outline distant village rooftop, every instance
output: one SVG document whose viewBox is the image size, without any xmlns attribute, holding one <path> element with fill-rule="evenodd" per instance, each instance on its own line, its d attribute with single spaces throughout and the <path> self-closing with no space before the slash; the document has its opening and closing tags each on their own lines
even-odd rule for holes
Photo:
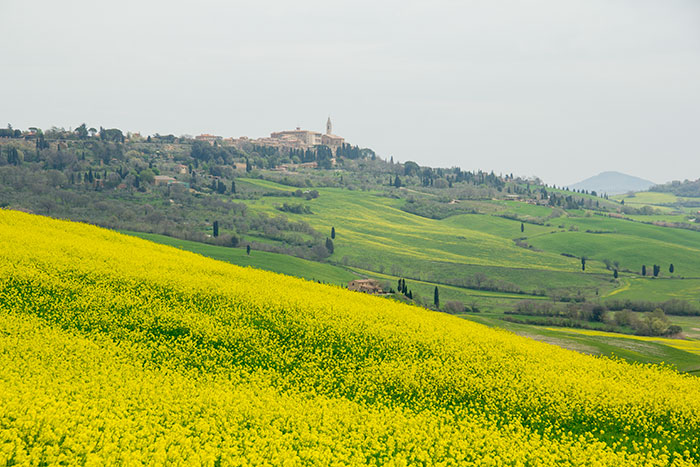
<svg viewBox="0 0 700 467">
<path fill-rule="evenodd" d="M 321 145 L 325 145 L 334 150 L 346 143 L 344 137 L 332 134 L 332 123 L 329 116 L 326 123 L 326 129 L 325 133 L 302 129 L 301 127 L 297 127 L 293 130 L 285 130 L 271 133 L 269 137 L 253 139 L 243 136 L 239 138 L 225 138 L 210 134 L 202 134 L 195 137 L 196 140 L 209 142 L 211 144 L 219 142 L 236 146 L 246 144 L 256 144 L 262 146 L 267 146 L 291 148 L 296 149 L 306 149 Z"/>
</svg>

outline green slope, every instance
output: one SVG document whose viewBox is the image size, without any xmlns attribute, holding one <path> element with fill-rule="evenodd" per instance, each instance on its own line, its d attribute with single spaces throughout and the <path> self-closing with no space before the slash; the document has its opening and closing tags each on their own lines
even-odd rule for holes
<svg viewBox="0 0 700 467">
<path fill-rule="evenodd" d="M 223 247 L 178 239 L 162 235 L 147 233 L 124 231 L 124 233 L 162 244 L 197 253 L 215 259 L 242 266 L 249 266 L 261 269 L 323 282 L 340 285 L 345 285 L 350 281 L 359 277 L 346 269 L 328 264 L 311 261 L 282 254 L 253 250 L 249 256 L 244 249 Z"/>
<path fill-rule="evenodd" d="M 465 215 L 439 220 L 425 218 L 400 210 L 404 201 L 375 193 L 326 188 L 319 190 L 320 198 L 304 202 L 311 208 L 312 214 L 297 215 L 289 214 L 292 219 L 304 220 L 319 230 L 329 232 L 332 226 L 336 229 L 335 252 L 331 260 L 368 270 L 434 282 L 448 282 L 468 278 L 477 274 L 486 274 L 491 278 L 519 285 L 528 292 L 543 286 L 578 289 L 585 286 L 591 289 L 609 287 L 609 274 L 600 263 L 591 262 L 585 275 L 580 273 L 580 260 L 573 258 L 567 258 L 556 252 L 537 251 L 517 246 L 513 239 L 532 233 L 552 232 L 556 227 L 527 224 L 525 234 L 520 233 L 520 222 L 487 215 Z M 275 214 L 276 208 L 288 199 L 267 196 L 262 199 L 247 202 L 249 208 Z M 248 181 L 264 187 L 280 187 L 271 182 L 259 180 Z M 522 205 L 539 211 L 546 208 Z"/>
</svg>

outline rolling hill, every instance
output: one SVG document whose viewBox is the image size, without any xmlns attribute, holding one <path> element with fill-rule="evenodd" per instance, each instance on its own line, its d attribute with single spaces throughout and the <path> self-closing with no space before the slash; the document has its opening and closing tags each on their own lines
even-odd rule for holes
<svg viewBox="0 0 700 467">
<path fill-rule="evenodd" d="M 435 283 L 473 288 L 473 278 L 478 275 L 497 283 L 498 287 L 531 293 L 542 289 L 548 296 L 560 294 L 582 294 L 591 299 L 619 292 L 625 286 L 625 296 L 632 298 L 638 293 L 646 299 L 656 293 L 658 302 L 676 297 L 697 302 L 700 285 L 700 231 L 666 227 L 647 221 L 604 215 L 593 215 L 585 210 L 559 211 L 547 206 L 535 206 L 519 202 L 491 202 L 491 213 L 454 215 L 440 220 L 418 216 L 401 209 L 406 201 L 385 196 L 378 192 L 362 192 L 331 188 L 319 188 L 319 198 L 305 201 L 312 213 L 294 215 L 292 219 L 305 221 L 320 231 L 336 230 L 335 250 L 329 261 L 375 272 Z M 285 197 L 281 195 L 246 201 L 250 209 L 274 215 Z M 642 264 L 650 268 L 654 264 L 663 265 L 663 271 L 658 278 L 640 277 Z M 285 187 L 268 181 L 250 179 L 246 183 L 281 189 Z M 619 282 L 612 281 L 612 268 L 605 265 L 617 263 L 621 274 Z M 588 258 L 586 272 L 581 270 L 581 256 Z M 675 264 L 675 274 L 668 274 L 670 263 Z M 669 287 L 675 291 L 671 296 L 666 292 Z M 521 219 L 525 221 L 521 233 Z"/>
<path fill-rule="evenodd" d="M 633 465 L 692 465 L 700 460 L 700 381 L 663 367 L 632 365 L 618 361 L 587 356 L 451 316 L 292 277 L 237 266 L 87 225 L 0 210 L 0 242 L 14 246 L 0 251 L 0 464 L 200 463 L 205 464 L 361 464 L 378 465 L 499 463 Z"/>
<path fill-rule="evenodd" d="M 700 343 L 694 329 L 700 328 L 700 316 L 681 317 L 662 303 L 669 300 L 684 300 L 698 312 L 700 284 L 700 270 L 694 258 L 700 257 L 700 232 L 651 224 L 655 216 L 610 217 L 583 210 L 560 211 L 555 208 L 515 201 L 463 201 L 461 205 L 478 207 L 482 214 L 459 214 L 440 219 L 427 218 L 406 211 L 407 200 L 386 196 L 385 192 L 357 191 L 335 188 L 319 188 L 319 198 L 301 201 L 308 208 L 304 214 L 289 214 L 291 221 L 307 223 L 328 235 L 335 226 L 334 253 L 324 262 L 309 261 L 280 254 L 254 250 L 247 256 L 245 248 L 227 248 L 152 234 L 134 233 L 130 234 L 235 264 L 255 267 L 337 285 L 345 285 L 355 277 L 370 277 L 384 283 L 387 290 L 404 278 L 415 303 L 433 308 L 434 287 L 439 287 L 441 307 L 468 319 L 507 329 L 575 350 L 598 355 L 611 355 L 641 363 L 667 363 L 682 371 L 697 372 L 700 368 Z M 520 315 L 516 310 L 525 301 L 537 301 L 545 311 L 551 303 L 562 308 L 562 315 L 573 306 L 572 301 L 583 301 L 582 307 L 627 300 L 639 302 L 650 311 L 659 306 L 669 313 L 670 324 L 682 326 L 683 336 L 690 340 L 639 337 L 632 347 L 629 337 L 636 338 L 634 329 L 614 327 L 613 311 L 601 322 L 570 322 L 565 317 L 541 318 Z M 239 179 L 239 187 L 249 185 L 268 192 L 268 196 L 244 201 L 250 211 L 273 217 L 279 213 L 278 207 L 289 200 L 290 187 L 266 180 Z M 550 326 L 588 326 L 597 331 L 616 331 L 586 336 Z M 654 278 L 651 272 L 654 263 L 662 266 L 659 276 Z M 585 272 L 581 270 L 581 256 L 587 257 Z M 648 276 L 641 276 L 641 265 L 647 265 Z M 613 278 L 613 268 L 619 268 L 619 278 Z M 674 274 L 669 273 L 670 262 L 674 264 Z M 393 297 L 404 301 L 404 296 L 400 294 Z"/>
<path fill-rule="evenodd" d="M 655 183 L 641 178 L 614 171 L 607 171 L 569 186 L 570 189 L 593 191 L 603 194 L 614 195 L 630 192 L 644 191 L 655 185 Z"/>
</svg>

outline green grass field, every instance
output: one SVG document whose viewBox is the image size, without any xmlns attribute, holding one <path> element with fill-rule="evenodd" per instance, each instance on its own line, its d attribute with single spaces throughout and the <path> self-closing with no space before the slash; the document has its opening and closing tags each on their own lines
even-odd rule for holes
<svg viewBox="0 0 700 467">
<path fill-rule="evenodd" d="M 652 225 L 652 216 L 641 216 L 647 223 L 591 214 L 581 210 L 569 211 L 563 216 L 551 218 L 552 208 L 513 201 L 478 201 L 484 214 L 462 214 L 439 220 L 424 218 L 401 210 L 405 200 L 389 197 L 382 193 L 320 188 L 320 198 L 303 202 L 310 207 L 312 214 L 289 214 L 290 218 L 305 221 L 322 232 L 330 232 L 331 226 L 336 229 L 335 252 L 328 261 L 382 274 L 425 282 L 466 285 L 477 275 L 519 288 L 526 293 L 544 290 L 557 294 L 582 293 L 592 299 L 617 294 L 625 298 L 652 300 L 679 298 L 698 301 L 696 277 L 700 279 L 700 232 Z M 287 201 L 286 197 L 266 196 L 260 199 L 246 202 L 250 208 L 276 215 L 276 207 Z M 674 278 L 685 278 L 673 283 L 646 280 L 640 277 L 642 265 L 646 265 L 649 275 L 654 264 L 660 265 L 662 279 L 671 276 L 668 270 L 671 263 L 675 266 Z M 291 191 L 295 189 L 264 180 L 248 179 L 244 182 L 262 192 Z M 659 193 L 638 193 L 634 201 L 664 203 L 677 200 L 675 196 Z M 520 221 L 503 218 L 502 213 L 547 220 L 545 225 L 525 223 L 522 233 Z M 604 260 L 619 264 L 622 274 L 619 282 L 612 281 L 612 271 L 604 267 Z M 586 273 L 582 273 L 580 259 L 565 256 L 587 257 Z M 684 216 L 669 216 L 678 220 Z"/>
<path fill-rule="evenodd" d="M 619 289 L 613 290 L 604 296 L 619 299 L 644 300 L 651 301 L 658 301 L 661 299 L 679 299 L 691 301 L 697 301 L 700 297 L 700 279 L 658 279 L 635 277 L 625 277 L 620 281 L 622 285 Z"/>
<path fill-rule="evenodd" d="M 242 266 L 248 266 L 256 268 L 328 283 L 340 285 L 346 285 L 350 281 L 359 277 L 346 269 L 328 264 L 311 261 L 282 254 L 253 250 L 248 256 L 245 249 L 224 247 L 183 240 L 156 234 L 133 232 L 124 231 L 124 233 L 162 244 L 193 252 L 215 259 Z"/>
<path fill-rule="evenodd" d="M 567 258 L 556 252 L 537 251 L 517 246 L 514 240 L 524 235 L 551 232 L 553 227 L 526 224 L 526 233 L 521 233 L 519 221 L 486 215 L 460 215 L 441 220 L 429 219 L 404 212 L 401 208 L 403 201 L 375 193 L 326 188 L 319 189 L 320 197 L 306 202 L 314 214 L 290 215 L 292 219 L 304 220 L 320 231 L 330 232 L 331 226 L 336 229 L 335 252 L 331 260 L 368 270 L 433 282 L 446 282 L 471 276 L 478 273 L 489 273 L 495 278 L 531 289 L 533 284 L 550 284 L 546 281 L 533 279 L 537 274 L 551 272 L 553 276 L 572 274 L 570 280 L 560 281 L 554 286 L 578 288 L 580 280 L 580 260 L 573 258 Z M 249 208 L 275 214 L 276 208 L 287 199 L 267 196 L 262 199 L 247 202 Z M 604 287 L 607 280 L 600 277 L 590 278 L 590 273 L 606 276 L 608 272 L 601 263 L 590 262 L 584 283 L 595 282 L 598 287 Z M 248 181 L 267 188 L 280 187 L 271 182 L 259 180 Z M 535 208 L 538 212 L 545 208 L 526 205 L 527 209 Z"/>
<path fill-rule="evenodd" d="M 654 192 L 638 192 L 631 195 L 627 194 L 617 195 L 611 198 L 619 201 L 624 200 L 627 205 L 647 205 L 651 206 L 669 204 L 674 204 L 680 199 L 675 195 L 670 193 Z"/>
<path fill-rule="evenodd" d="M 471 308 L 495 310 L 503 311 L 512 309 L 514 304 L 522 300 L 547 300 L 547 297 L 531 295 L 471 289 L 424 281 L 407 279 L 406 283 L 408 288 L 412 291 L 414 299 L 421 299 L 427 305 L 431 305 L 434 297 L 434 288 L 438 286 L 440 300 L 443 305 L 450 301 L 458 301 Z M 395 289 L 399 277 L 355 268 L 350 268 L 364 277 L 373 278 L 388 284 Z"/>
<path fill-rule="evenodd" d="M 700 375 L 700 317 L 672 317 L 672 321 L 688 329 L 687 340 L 637 336 L 581 329 L 561 328 L 535 326 L 503 321 L 498 313 L 483 313 L 479 314 L 467 313 L 459 316 L 473 321 L 508 330 L 517 334 L 587 354 L 615 357 L 634 362 L 671 365 L 680 371 Z"/>
</svg>

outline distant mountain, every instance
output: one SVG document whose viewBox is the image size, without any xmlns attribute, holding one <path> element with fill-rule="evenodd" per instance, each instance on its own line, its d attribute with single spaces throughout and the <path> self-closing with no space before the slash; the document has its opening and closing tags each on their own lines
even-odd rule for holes
<svg viewBox="0 0 700 467">
<path fill-rule="evenodd" d="M 599 194 L 606 193 L 610 195 L 621 194 L 631 191 L 644 191 L 655 185 L 654 182 L 637 177 L 614 171 L 607 171 L 569 186 L 570 189 L 595 191 Z"/>
</svg>

